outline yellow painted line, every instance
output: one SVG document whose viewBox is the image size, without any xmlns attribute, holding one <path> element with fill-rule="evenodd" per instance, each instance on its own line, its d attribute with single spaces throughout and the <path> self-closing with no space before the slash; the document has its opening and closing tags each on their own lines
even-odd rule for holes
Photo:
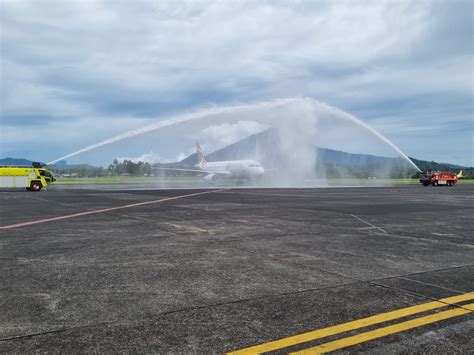
<svg viewBox="0 0 474 355">
<path fill-rule="evenodd" d="M 474 311 L 474 303 L 470 303 L 472 304 L 467 304 L 459 306 L 460 307 L 473 311 Z"/>
<path fill-rule="evenodd" d="M 365 342 L 418 327 L 467 314 L 473 312 L 474 303 L 470 303 L 464 308 L 457 308 L 422 317 L 374 330 L 323 344 L 297 352 L 291 353 L 293 355 L 299 355 L 320 354 L 344 348 Z"/>
<path fill-rule="evenodd" d="M 383 313 L 353 321 L 293 336 L 262 344 L 228 353 L 237 355 L 246 354 L 258 354 L 271 351 L 322 338 L 361 328 L 376 324 L 385 322 L 423 312 L 444 307 L 448 305 L 470 300 L 474 300 L 474 292 L 463 294 L 438 300 L 389 312 Z"/>
<path fill-rule="evenodd" d="M 190 227 L 190 231 L 193 233 L 197 234 L 198 233 L 206 233 L 207 231 L 208 230 L 204 229 L 197 227 Z"/>
</svg>

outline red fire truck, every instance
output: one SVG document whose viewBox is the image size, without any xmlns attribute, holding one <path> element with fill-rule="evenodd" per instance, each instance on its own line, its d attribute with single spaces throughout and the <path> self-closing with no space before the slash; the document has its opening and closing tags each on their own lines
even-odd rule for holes
<svg viewBox="0 0 474 355">
<path fill-rule="evenodd" d="M 459 179 L 463 177 L 463 173 L 462 170 L 457 174 L 449 172 L 427 172 L 421 175 L 420 176 L 420 182 L 425 186 L 431 185 L 434 186 L 453 186 L 457 183 Z"/>
</svg>

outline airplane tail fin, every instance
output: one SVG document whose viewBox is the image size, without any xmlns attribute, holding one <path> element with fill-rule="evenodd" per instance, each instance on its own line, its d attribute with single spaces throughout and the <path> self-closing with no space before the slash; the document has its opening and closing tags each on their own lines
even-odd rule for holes
<svg viewBox="0 0 474 355">
<path fill-rule="evenodd" d="M 457 178 L 459 179 L 464 178 L 463 171 L 464 170 L 459 170 L 461 171 L 457 174 Z"/>
<path fill-rule="evenodd" d="M 199 142 L 196 143 L 196 147 L 197 165 L 200 167 L 206 166 L 207 162 L 202 151 L 202 149 L 199 143 Z"/>
</svg>

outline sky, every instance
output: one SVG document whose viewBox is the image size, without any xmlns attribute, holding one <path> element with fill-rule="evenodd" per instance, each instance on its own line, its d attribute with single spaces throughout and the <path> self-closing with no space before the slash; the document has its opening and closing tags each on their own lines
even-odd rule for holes
<svg viewBox="0 0 474 355">
<path fill-rule="evenodd" d="M 474 166 L 473 39 L 473 2 L 468 0 L 423 1 L 185 1 L 0 0 L 0 39 L 1 49 L 0 88 L 0 156 L 49 161 L 115 135 L 158 122 L 174 115 L 210 107 L 245 104 L 291 97 L 309 97 L 351 113 L 383 134 L 408 155 L 420 159 Z M 204 136 L 214 137 L 223 130 L 221 144 L 254 132 L 259 124 L 245 118 L 232 125 L 202 128 Z M 144 148 L 133 156 L 160 159 L 160 153 Z M 165 161 L 178 157 L 164 156 Z"/>
</svg>

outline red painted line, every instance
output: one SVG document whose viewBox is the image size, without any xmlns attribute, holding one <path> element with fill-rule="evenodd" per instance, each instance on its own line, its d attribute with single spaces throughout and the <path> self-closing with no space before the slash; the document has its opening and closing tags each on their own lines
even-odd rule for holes
<svg viewBox="0 0 474 355">
<path fill-rule="evenodd" d="M 31 221 L 8 225 L 0 226 L 0 229 L 12 229 L 32 225 L 51 222 L 61 220 L 79 217 L 112 211 L 153 204 L 184 198 L 213 193 L 224 191 L 229 189 L 225 189 L 213 190 L 172 197 L 149 201 L 142 202 L 120 206 L 102 209 L 83 212 L 73 214 L 54 217 L 38 220 Z"/>
</svg>

